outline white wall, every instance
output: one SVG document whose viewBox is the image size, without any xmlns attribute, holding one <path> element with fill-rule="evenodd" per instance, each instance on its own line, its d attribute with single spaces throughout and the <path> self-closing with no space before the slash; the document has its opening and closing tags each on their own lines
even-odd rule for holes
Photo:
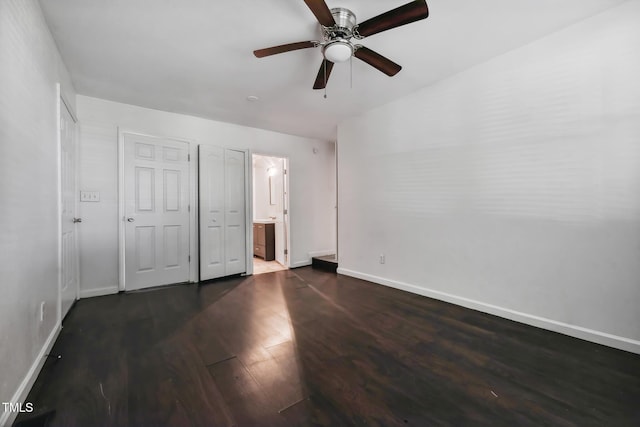
<svg viewBox="0 0 640 427">
<path fill-rule="evenodd" d="M 25 398 L 40 368 L 44 351 L 56 335 L 58 328 L 58 192 L 57 94 L 56 83 L 61 83 L 70 103 L 75 101 L 73 87 L 42 14 L 38 2 L 34 0 L 2 0 L 0 5 L 0 222 L 2 229 L 0 268 L 0 402 L 15 402 Z M 4 411 L 4 406 L 0 411 L 0 425 L 7 423 L 14 416 Z M 40 303 L 45 302 L 44 321 L 39 320 Z"/>
<path fill-rule="evenodd" d="M 259 153 L 290 158 L 291 250 L 293 267 L 311 264 L 310 254 L 335 250 L 335 213 L 334 209 L 335 187 L 335 147 L 333 143 L 277 133 L 172 113 L 153 110 L 78 95 L 78 113 L 81 126 L 81 163 L 80 184 L 81 190 L 100 191 L 100 203 L 81 203 L 82 225 L 80 243 L 81 297 L 116 292 L 118 287 L 118 244 L 117 145 L 118 129 L 160 136 L 186 139 L 198 144 L 210 144 L 229 148 L 249 149 Z"/>
<path fill-rule="evenodd" d="M 630 2 L 447 79 L 407 97 L 343 122 L 338 128 L 339 190 L 339 272 L 388 285 L 640 353 L 640 114 L 640 2 Z M 386 264 L 379 264 L 379 255 L 386 254 Z"/>
</svg>

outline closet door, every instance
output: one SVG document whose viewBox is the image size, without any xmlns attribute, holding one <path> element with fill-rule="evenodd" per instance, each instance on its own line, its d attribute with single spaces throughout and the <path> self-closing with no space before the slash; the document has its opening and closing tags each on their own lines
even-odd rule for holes
<svg viewBox="0 0 640 427">
<path fill-rule="evenodd" d="M 245 153 L 241 151 L 229 150 L 221 148 L 201 145 L 199 149 L 199 207 L 200 229 L 200 280 L 206 280 L 246 272 L 246 225 L 245 214 L 246 210 L 245 187 Z"/>
<path fill-rule="evenodd" d="M 240 151 L 230 150 L 225 150 L 225 275 L 242 273 L 246 271 L 246 251 L 245 180 L 245 153 Z"/>
</svg>

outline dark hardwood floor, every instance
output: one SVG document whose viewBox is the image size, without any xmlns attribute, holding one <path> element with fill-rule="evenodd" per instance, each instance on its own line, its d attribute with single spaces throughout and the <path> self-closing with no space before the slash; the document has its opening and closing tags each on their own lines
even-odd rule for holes
<svg viewBox="0 0 640 427">
<path fill-rule="evenodd" d="M 640 426 L 640 356 L 601 346 L 367 282 L 307 268 L 241 278 L 81 300 L 72 308 L 52 352 L 63 359 L 49 359 L 28 397 L 37 413 L 56 410 L 50 425 L 61 426 L 418 426 L 463 425 L 520 426 Z"/>
</svg>

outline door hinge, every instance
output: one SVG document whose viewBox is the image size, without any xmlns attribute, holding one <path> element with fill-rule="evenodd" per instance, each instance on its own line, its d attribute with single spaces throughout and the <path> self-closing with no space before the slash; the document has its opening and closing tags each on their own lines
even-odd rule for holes
<svg viewBox="0 0 640 427">
<path fill-rule="evenodd" d="M 288 249 L 284 249 L 284 254 L 287 255 L 288 255 Z"/>
<path fill-rule="evenodd" d="M 190 212 L 190 203 L 188 206 L 188 212 Z"/>
<path fill-rule="evenodd" d="M 287 215 L 288 213 L 288 209 L 284 209 L 283 212 L 284 215 Z"/>
<path fill-rule="evenodd" d="M 190 154 L 188 154 L 188 162 L 190 162 Z"/>
<path fill-rule="evenodd" d="M 287 174 L 287 170 L 285 168 L 283 171 L 284 176 L 285 175 Z"/>
<path fill-rule="evenodd" d="M 188 257 L 188 261 L 190 264 L 191 259 L 190 254 Z"/>
</svg>

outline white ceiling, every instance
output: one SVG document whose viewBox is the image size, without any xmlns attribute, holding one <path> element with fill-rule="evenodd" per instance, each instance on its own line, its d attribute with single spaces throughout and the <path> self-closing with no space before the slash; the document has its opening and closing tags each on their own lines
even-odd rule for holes
<svg viewBox="0 0 640 427">
<path fill-rule="evenodd" d="M 428 0 L 430 15 L 428 19 L 371 36 L 360 43 L 402 65 L 403 70 L 392 79 L 357 59 L 353 59 L 353 85 L 350 89 L 349 63 L 336 64 L 327 87 L 328 98 L 311 89 L 322 59 L 320 49 L 306 49 L 258 59 L 253 56 L 252 50 L 286 43 L 319 39 L 319 28 L 314 16 L 302 0 L 40 0 L 45 16 L 79 94 L 291 134 L 330 140 L 335 139 L 337 124 L 348 117 L 389 102 L 479 63 L 619 4 L 625 0 Z M 326 0 L 329 7 L 345 7 L 352 10 L 360 22 L 403 4 L 409 0 Z M 246 101 L 249 95 L 259 96 L 258 102 Z"/>
</svg>

